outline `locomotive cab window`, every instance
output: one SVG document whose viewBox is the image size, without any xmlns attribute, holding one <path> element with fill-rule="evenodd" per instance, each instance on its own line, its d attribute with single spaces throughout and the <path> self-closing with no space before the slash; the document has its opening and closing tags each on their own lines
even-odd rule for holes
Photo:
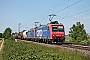
<svg viewBox="0 0 90 60">
<path fill-rule="evenodd" d="M 63 26 L 52 26 L 52 31 L 56 31 L 63 32 L 64 30 Z"/>
</svg>

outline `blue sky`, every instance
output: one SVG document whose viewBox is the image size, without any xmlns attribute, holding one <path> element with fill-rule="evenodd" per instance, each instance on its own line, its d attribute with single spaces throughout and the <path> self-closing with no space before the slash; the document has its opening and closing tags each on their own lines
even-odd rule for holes
<svg viewBox="0 0 90 60">
<path fill-rule="evenodd" d="M 29 29 L 34 27 L 34 22 L 38 21 L 39 22 L 42 24 L 46 24 L 49 23 L 49 17 L 48 15 L 52 14 L 56 14 L 57 16 L 53 18 L 53 22 L 55 20 L 60 21 L 58 22 L 64 24 L 65 28 L 66 35 L 67 34 L 68 34 L 70 27 L 77 22 L 80 22 L 85 25 L 86 32 L 89 33 L 90 33 L 90 0 L 0 0 L 0 32 L 2 32 L 8 27 L 10 27 L 12 30 L 12 32 L 18 32 L 18 24 L 21 23 L 22 28 L 21 26 L 20 31 L 25 30 L 29 30 Z"/>
</svg>

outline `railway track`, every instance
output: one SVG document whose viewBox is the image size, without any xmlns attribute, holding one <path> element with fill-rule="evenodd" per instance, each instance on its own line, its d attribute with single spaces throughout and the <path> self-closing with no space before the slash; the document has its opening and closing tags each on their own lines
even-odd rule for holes
<svg viewBox="0 0 90 60">
<path fill-rule="evenodd" d="M 71 44 L 67 43 L 69 44 L 65 43 L 67 44 L 62 44 L 63 47 L 65 47 L 77 49 L 90 51 L 90 45 L 82 44 L 83 45 L 79 44 L 73 44 L 69 43 Z"/>
<path fill-rule="evenodd" d="M 74 51 L 82 53 L 85 57 L 86 56 L 90 57 L 90 45 L 84 44 L 77 44 L 69 43 L 71 44 L 67 43 L 65 43 L 61 45 L 61 48 L 67 49 L 73 52 L 76 52 Z M 59 45 L 58 44 L 58 46 L 59 46 Z"/>
</svg>

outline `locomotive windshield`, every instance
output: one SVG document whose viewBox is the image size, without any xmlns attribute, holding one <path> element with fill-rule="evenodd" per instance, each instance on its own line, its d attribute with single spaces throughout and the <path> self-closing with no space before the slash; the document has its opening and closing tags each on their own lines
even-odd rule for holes
<svg viewBox="0 0 90 60">
<path fill-rule="evenodd" d="M 52 31 L 56 31 L 54 32 L 59 31 L 60 32 L 64 32 L 64 27 L 62 26 L 52 26 Z"/>
</svg>

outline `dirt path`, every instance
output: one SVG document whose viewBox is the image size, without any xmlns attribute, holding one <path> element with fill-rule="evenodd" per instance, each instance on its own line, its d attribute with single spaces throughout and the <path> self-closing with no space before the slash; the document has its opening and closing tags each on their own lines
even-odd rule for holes
<svg viewBox="0 0 90 60">
<path fill-rule="evenodd" d="M 4 43 L 4 39 L 3 37 L 2 42 L 0 46 L 0 52 L 2 48 Z"/>
</svg>

